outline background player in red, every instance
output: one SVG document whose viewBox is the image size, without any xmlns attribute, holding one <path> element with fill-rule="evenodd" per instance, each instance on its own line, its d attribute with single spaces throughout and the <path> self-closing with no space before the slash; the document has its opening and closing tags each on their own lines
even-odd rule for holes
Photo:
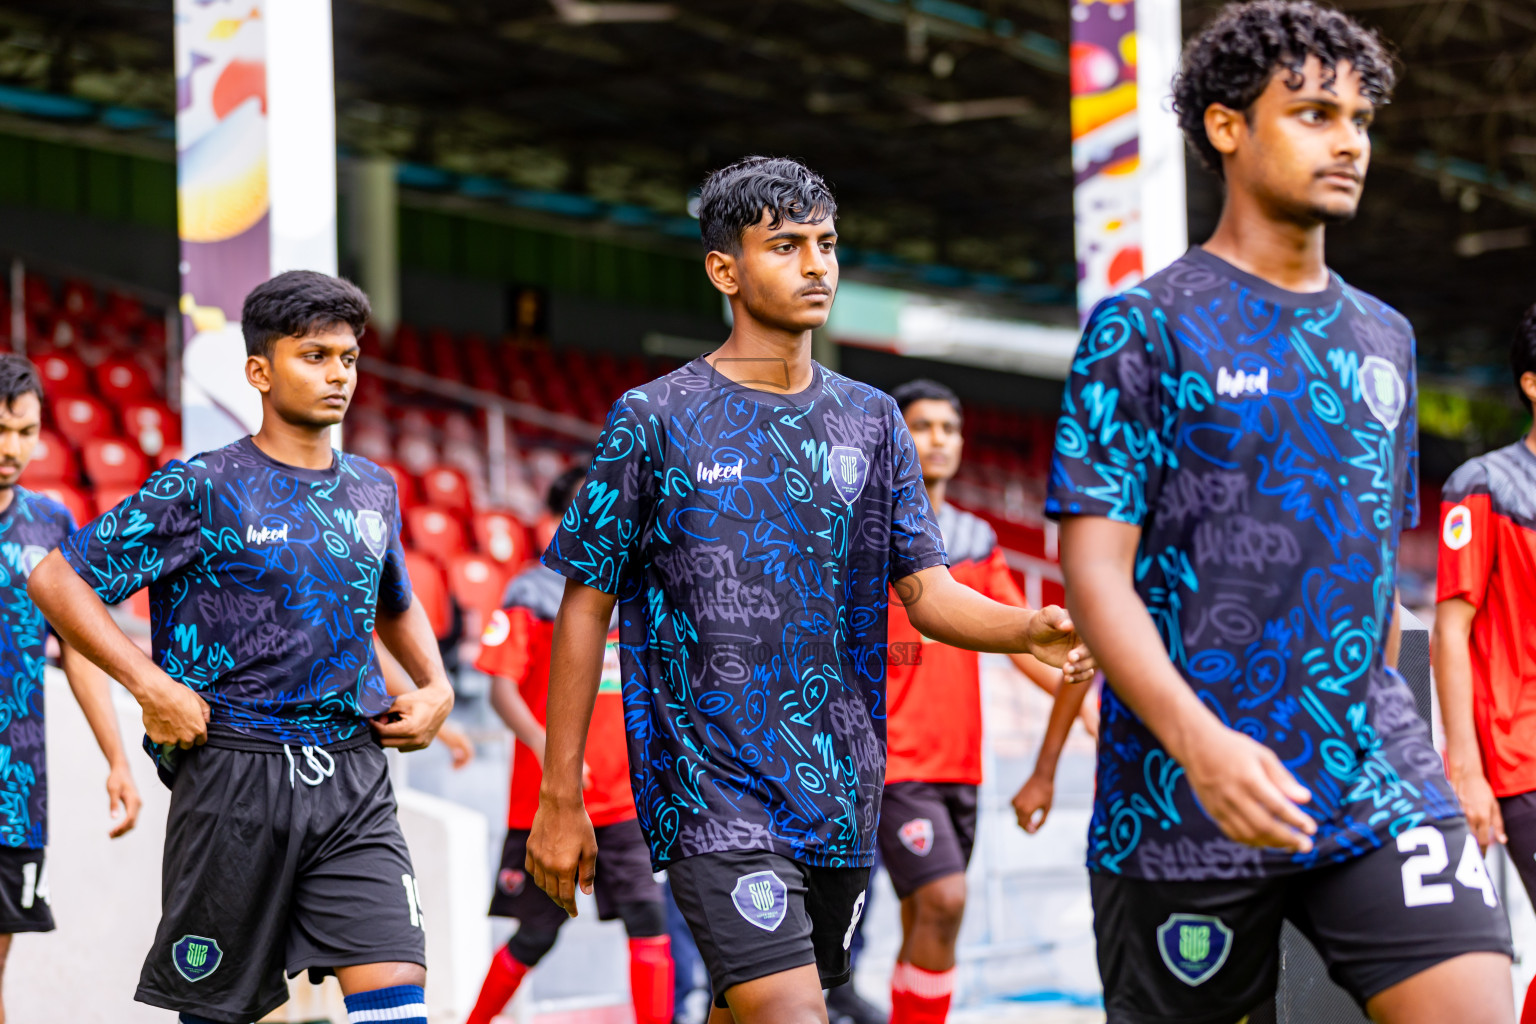
<svg viewBox="0 0 1536 1024">
<path fill-rule="evenodd" d="M 926 1024 L 946 1020 L 954 984 L 955 948 L 966 904 L 965 872 L 975 841 L 982 748 L 980 655 L 930 640 L 916 631 L 899 599 L 890 605 L 886 782 L 878 830 L 880 853 L 901 903 L 903 941 L 892 977 L 892 1024 Z M 963 445 L 961 405 L 953 391 L 938 382 L 918 378 L 892 391 L 913 439 L 929 501 L 936 514 L 954 578 L 991 599 L 1020 608 L 1029 606 L 1011 575 L 993 529 L 983 520 L 946 502 L 947 485 L 958 470 Z M 1046 692 L 1056 694 L 1063 674 L 1026 654 L 1011 654 L 1014 664 Z M 1057 726 L 1064 734 L 1073 721 L 1070 716 Z"/>
<path fill-rule="evenodd" d="M 516 737 L 506 840 L 489 913 L 518 919 L 520 929 L 494 958 L 475 1008 L 465 1024 L 487 1024 L 502 1010 L 528 972 L 551 950 L 568 914 L 527 877 L 524 867 L 529 830 L 538 807 L 545 742 L 545 721 L 554 623 L 564 589 L 564 577 L 538 564 L 511 580 L 503 605 L 486 626 L 476 667 L 493 677 L 491 701 L 499 715 Z M 672 965 L 662 892 L 651 871 L 649 852 L 639 826 L 630 785 L 621 690 L 616 622 L 609 635 L 599 689 L 585 751 L 582 782 L 586 809 L 596 831 L 598 849 L 595 893 L 601 920 L 622 919 L 629 937 L 631 987 L 636 1024 L 670 1024 L 673 1010 Z M 556 523 L 586 477 L 585 468 L 571 468 L 551 483 L 547 503 Z"/>
<path fill-rule="evenodd" d="M 1528 893 L 1536 900 L 1536 633 L 1536 488 L 1536 432 L 1536 427 L 1513 444 L 1470 460 L 1452 475 L 1443 490 L 1432 657 L 1445 734 L 1448 773 L 1478 843 L 1485 851 L 1490 842 L 1505 842 Z M 1529 412 L 1536 401 L 1536 309 L 1534 305 L 1525 315 L 1511 346 L 1511 367 L 1519 396 Z M 1522 1023 L 1536 1022 L 1536 987 L 1526 995 Z"/>
</svg>

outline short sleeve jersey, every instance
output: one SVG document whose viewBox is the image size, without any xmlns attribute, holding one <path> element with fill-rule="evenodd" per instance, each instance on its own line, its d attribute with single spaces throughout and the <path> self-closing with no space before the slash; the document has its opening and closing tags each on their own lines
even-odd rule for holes
<svg viewBox="0 0 1536 1024">
<path fill-rule="evenodd" d="M 513 681 L 531 714 L 541 725 L 546 721 L 554 621 L 565 589 L 564 577 L 538 564 L 517 575 L 509 584 L 500 609 L 491 615 L 483 632 L 476 669 Z M 617 630 L 609 634 L 601 676 L 584 754 L 592 784 L 583 791 L 584 806 L 594 826 L 601 827 L 636 818 L 630 785 L 622 700 Z M 538 806 L 543 771 L 535 754 L 519 741 L 513 757 L 507 824 L 508 829 L 529 829 Z"/>
<path fill-rule="evenodd" d="M 1460 813 L 1406 684 L 1383 664 L 1393 613 L 1399 532 L 1415 523 L 1418 486 L 1413 333 L 1402 315 L 1333 275 L 1325 292 L 1290 293 L 1196 248 L 1142 285 L 1100 304 L 1089 321 L 1070 371 L 1057 432 L 1046 513 L 1105 517 L 1142 528 L 1133 579 L 1177 670 L 1220 721 L 1270 747 L 1313 795 L 1303 809 L 1318 822 L 1314 851 L 1303 856 L 1251 848 L 1226 839 L 1198 804 L 1182 769 L 1115 693 L 1113 678 L 1103 696 L 1096 793 L 1089 839 L 1090 870 L 1160 880 L 1260 877 L 1341 861 L 1381 846 L 1408 828 Z"/>
<path fill-rule="evenodd" d="M 325 471 L 293 467 L 270 458 L 248 437 L 223 448 L 170 464 L 150 476 L 140 490 L 70 537 L 61 550 L 69 563 L 106 603 L 117 604 L 142 587 L 149 586 L 153 659 L 171 676 L 199 692 L 211 707 L 210 734 L 264 743 L 332 744 L 354 737 L 391 705 L 372 645 L 376 611 L 402 613 L 412 597 L 401 544 L 396 489 L 391 476 L 368 460 L 338 451 Z"/>
<path fill-rule="evenodd" d="M 942 542 L 928 505 L 913 442 L 892 398 L 813 363 L 813 382 L 801 393 L 782 395 L 734 384 L 702 358 L 621 397 L 611 411 L 586 482 L 544 556 L 544 563 L 569 578 L 619 597 L 623 693 L 637 813 L 657 867 L 695 854 L 762 848 L 813 866 L 869 866 L 884 772 L 888 582 L 945 562 Z"/>
<path fill-rule="evenodd" d="M 0 616 L 0 680 L 5 692 L 0 704 L 0 847 L 42 849 L 48 843 L 47 776 L 45 734 L 45 649 L 49 626 L 25 590 L 31 570 L 76 528 L 66 508 L 41 495 L 13 487 L 11 501 L 0 514 L 0 599 L 5 603 Z"/>
<path fill-rule="evenodd" d="M 1436 600 L 1463 598 L 1476 608 L 1470 638 L 1474 717 L 1485 774 L 1498 797 L 1512 796 L 1536 790 L 1536 652 L 1536 636 L 1530 626 L 1536 619 L 1536 456 L 1523 440 L 1476 458 L 1461 466 L 1443 487 Z"/>
<path fill-rule="evenodd" d="M 893 595 L 890 607 L 887 734 L 888 739 L 887 783 L 915 781 L 977 785 L 982 781 L 982 722 L 979 654 L 924 638 L 911 624 L 900 601 Z M 976 516 L 945 502 L 936 512 L 954 579 L 996 601 L 1020 607 L 1027 605 L 1010 573 L 992 526 Z"/>
</svg>

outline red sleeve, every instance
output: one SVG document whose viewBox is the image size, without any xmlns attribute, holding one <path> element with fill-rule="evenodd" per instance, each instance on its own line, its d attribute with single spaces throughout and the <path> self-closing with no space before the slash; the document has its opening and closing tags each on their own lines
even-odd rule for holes
<svg viewBox="0 0 1536 1024">
<path fill-rule="evenodd" d="M 508 678 L 520 686 L 528 670 L 531 633 L 529 612 L 522 607 L 495 611 L 490 618 L 482 635 L 480 652 L 475 663 L 475 668 L 488 674 Z"/>
<path fill-rule="evenodd" d="M 1027 601 L 1006 562 L 1003 550 L 1000 546 L 994 546 L 984 565 L 987 596 L 999 602 L 1017 607 L 1028 607 Z"/>
<path fill-rule="evenodd" d="M 1462 597 L 1477 608 L 1482 604 L 1494 562 L 1495 541 L 1489 493 L 1475 492 L 1466 495 L 1456 502 L 1446 501 L 1442 506 L 1437 575 L 1437 602 Z"/>
</svg>

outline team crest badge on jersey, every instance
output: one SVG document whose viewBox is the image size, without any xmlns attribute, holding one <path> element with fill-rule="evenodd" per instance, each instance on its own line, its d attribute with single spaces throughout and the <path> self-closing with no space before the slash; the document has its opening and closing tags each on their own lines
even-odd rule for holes
<svg viewBox="0 0 1536 1024">
<path fill-rule="evenodd" d="M 214 972 L 222 960 L 222 951 L 215 940 L 201 936 L 185 935 L 172 946 L 172 960 L 177 971 L 187 980 L 194 983 L 202 980 Z"/>
<path fill-rule="evenodd" d="M 504 610 L 498 609 L 491 614 L 483 631 L 481 643 L 486 647 L 497 647 L 506 642 L 510 635 L 511 630 L 510 619 Z"/>
<path fill-rule="evenodd" d="M 383 515 L 377 511 L 372 509 L 359 511 L 356 518 L 359 534 L 370 552 L 377 558 L 383 559 L 387 545 L 386 526 Z"/>
<path fill-rule="evenodd" d="M 1459 550 L 1467 546 L 1472 540 L 1473 527 L 1470 509 L 1465 504 L 1458 504 L 1450 509 L 1446 517 L 1442 532 L 1442 541 L 1449 550 Z"/>
<path fill-rule="evenodd" d="M 1165 964 L 1172 973 L 1187 985 L 1198 986 L 1216 974 L 1225 962 L 1230 952 L 1233 933 L 1219 918 L 1203 915 L 1174 913 L 1157 930 L 1158 950 Z"/>
<path fill-rule="evenodd" d="M 869 469 L 869 461 L 861 450 L 848 446 L 838 445 L 831 448 L 829 454 L 830 469 L 832 482 L 840 497 L 847 503 L 851 505 L 861 493 L 867 481 Z"/>
<path fill-rule="evenodd" d="M 933 848 L 934 831 L 931 819 L 919 818 L 904 823 L 898 830 L 898 836 L 902 844 L 913 854 L 924 857 L 930 854 Z"/>
<path fill-rule="evenodd" d="M 767 870 L 752 873 L 739 877 L 731 894 L 734 905 L 743 918 L 753 925 L 767 931 L 777 930 L 787 914 L 787 887 L 775 872 Z"/>
<path fill-rule="evenodd" d="M 1362 361 L 1358 373 L 1361 395 L 1373 415 L 1390 430 L 1394 430 L 1406 405 L 1406 390 L 1397 367 L 1382 356 L 1372 355 Z"/>
<path fill-rule="evenodd" d="M 47 555 L 50 549 L 37 545 L 26 545 L 21 552 L 21 566 L 26 575 L 30 575 Z"/>
</svg>

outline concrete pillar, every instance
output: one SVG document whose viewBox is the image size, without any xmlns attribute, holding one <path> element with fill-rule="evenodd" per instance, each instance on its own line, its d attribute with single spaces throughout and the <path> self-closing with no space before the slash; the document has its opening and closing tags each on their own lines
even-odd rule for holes
<svg viewBox="0 0 1536 1024">
<path fill-rule="evenodd" d="M 357 263 L 360 286 L 368 293 L 372 305 L 374 325 L 388 337 L 400 321 L 400 289 L 398 227 L 398 193 L 395 161 L 382 157 L 370 157 L 357 160 L 351 168 L 351 194 L 349 198 L 349 240 Z"/>
</svg>

